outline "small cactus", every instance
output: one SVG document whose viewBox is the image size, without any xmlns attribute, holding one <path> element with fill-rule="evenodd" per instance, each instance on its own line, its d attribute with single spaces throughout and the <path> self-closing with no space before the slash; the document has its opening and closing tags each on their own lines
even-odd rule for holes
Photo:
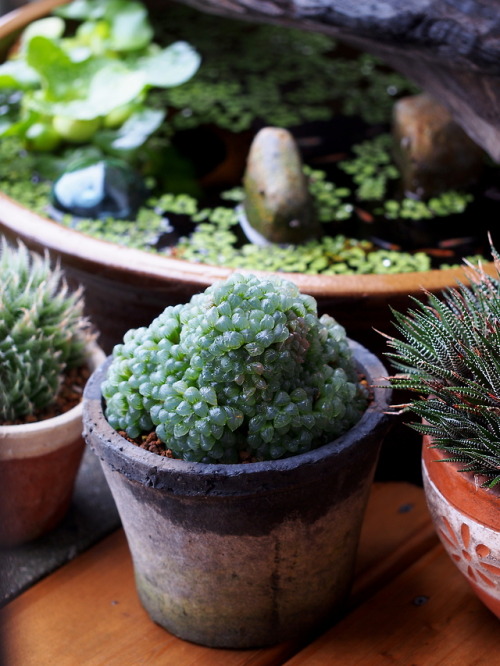
<svg viewBox="0 0 500 666">
<path fill-rule="evenodd" d="M 60 387 L 65 369 L 81 365 L 84 361 L 85 333 L 88 324 L 83 316 L 83 302 L 81 290 L 70 293 L 59 267 L 52 269 L 47 253 L 44 257 L 28 251 L 20 242 L 17 248 L 10 246 L 2 239 L 0 253 L 0 422 L 17 421 L 36 414 L 55 401 Z"/>
<path fill-rule="evenodd" d="M 358 378 L 344 329 L 331 316 L 318 317 L 316 302 L 312 297 L 301 294 L 295 285 L 283 279 L 234 274 L 225 281 L 213 285 L 186 304 L 169 307 L 146 328 L 131 330 L 114 350 L 112 363 L 102 390 L 107 403 L 106 416 L 112 426 L 134 438 L 153 431 L 175 457 L 197 462 L 237 463 L 242 459 L 265 460 L 285 457 L 310 450 L 342 434 L 358 421 L 366 407 L 366 393 Z"/>
</svg>

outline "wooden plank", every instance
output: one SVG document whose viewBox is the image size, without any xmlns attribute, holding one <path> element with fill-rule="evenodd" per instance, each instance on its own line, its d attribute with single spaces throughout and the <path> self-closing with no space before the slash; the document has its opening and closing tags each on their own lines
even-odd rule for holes
<svg viewBox="0 0 500 666">
<path fill-rule="evenodd" d="M 479 666 L 494 663 L 500 643 L 500 625 L 496 617 L 481 604 L 440 545 L 438 545 L 357 610 L 285 664 L 289 666 L 325 666 L 333 663 L 337 666 L 375 666 L 393 664 L 420 666 L 455 665 Z"/>
<path fill-rule="evenodd" d="M 297 644 L 282 644 L 270 649 L 238 651 L 209 649 L 179 640 L 150 621 L 136 596 L 131 562 L 124 535 L 120 530 L 47 578 L 10 603 L 2 612 L 6 662 L 9 666 L 80 665 L 112 666 L 143 663 L 182 666 L 186 665 L 218 666 L 222 663 L 229 666 L 271 666 L 282 663 L 300 648 Z M 371 494 L 361 539 L 356 581 L 353 599 L 358 603 L 388 579 L 419 557 L 434 538 L 421 489 L 407 484 L 376 484 Z"/>
<path fill-rule="evenodd" d="M 3 625 L 5 660 L 9 666 L 59 666 L 84 664 L 90 666 L 121 666 L 125 664 L 219 664 L 223 662 L 232 666 L 249 663 L 244 652 L 240 654 L 236 651 L 226 654 L 225 650 L 211 650 L 179 640 L 149 620 L 136 595 L 131 562 L 123 530 L 119 531 L 22 595 L 6 607 Z M 273 664 L 271 653 L 269 660 L 265 664 Z"/>
<path fill-rule="evenodd" d="M 422 489 L 414 485 L 406 483 L 380 483 L 373 486 L 361 535 L 355 578 L 352 594 L 351 604 L 356 605 L 372 594 L 437 544 L 438 540 L 429 516 Z"/>
</svg>

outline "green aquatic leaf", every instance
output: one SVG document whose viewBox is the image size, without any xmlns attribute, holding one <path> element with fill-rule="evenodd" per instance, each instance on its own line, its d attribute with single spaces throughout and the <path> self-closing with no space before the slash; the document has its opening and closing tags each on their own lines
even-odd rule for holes
<svg viewBox="0 0 500 666">
<path fill-rule="evenodd" d="M 36 71 L 24 60 L 20 59 L 6 61 L 6 62 L 0 65 L 0 88 L 9 88 L 25 90 L 32 88 L 39 84 L 40 79 Z"/>
<path fill-rule="evenodd" d="M 200 57 L 189 45 L 183 42 L 176 43 L 154 55 L 143 58 L 132 69 L 123 61 L 101 57 L 90 58 L 81 62 L 74 62 L 62 47 L 41 36 L 37 36 L 30 40 L 27 50 L 27 62 L 38 74 L 42 81 L 42 93 L 35 95 L 27 100 L 28 108 L 49 115 L 62 115 L 72 119 L 85 120 L 107 115 L 113 110 L 132 102 L 140 97 L 142 92 L 149 86 L 157 86 L 168 87 L 178 85 L 191 77 L 199 66 Z"/>
<path fill-rule="evenodd" d="M 183 41 L 178 41 L 156 53 L 141 58 L 137 63 L 136 68 L 143 73 L 147 82 L 150 86 L 166 88 L 180 85 L 188 80 L 195 74 L 199 67 L 201 61 L 201 57 L 191 45 Z"/>
<path fill-rule="evenodd" d="M 94 139 L 95 143 L 100 146 L 103 150 L 111 152 L 134 150 L 143 145 L 148 138 L 160 127 L 165 117 L 165 112 L 161 110 L 154 110 L 143 107 L 131 115 L 119 129 L 115 130 L 105 130 L 98 132 Z"/>
<path fill-rule="evenodd" d="M 126 0 L 115 0 L 109 3 L 109 10 L 107 13 L 106 18 L 112 13 L 110 20 L 111 25 L 110 40 L 110 47 L 117 51 L 131 51 L 141 49 L 147 46 L 153 39 L 154 33 L 149 21 L 147 9 L 139 2 L 129 2 Z"/>
<path fill-rule="evenodd" d="M 115 109 L 131 102 L 139 97 L 145 86 L 145 80 L 140 72 L 131 71 L 119 62 L 111 61 L 94 74 L 89 83 L 88 93 L 84 99 L 54 105 L 59 113 L 66 111 L 71 117 L 80 118 L 91 118 L 105 115 Z"/>
<path fill-rule="evenodd" d="M 58 16 L 74 20 L 79 20 L 89 22 L 104 21 L 108 27 L 108 34 L 105 41 L 108 48 L 120 52 L 137 50 L 146 47 L 152 40 L 154 35 L 153 30 L 148 18 L 147 8 L 140 2 L 130 2 L 126 0 L 109 0 L 105 2 L 94 0 L 76 0 L 67 6 L 59 8 L 55 12 Z"/>
<path fill-rule="evenodd" d="M 101 124 L 110 130 L 121 126 L 121 131 L 100 136 L 101 143 L 108 143 L 112 150 L 126 151 L 135 150 L 157 129 L 165 114 L 156 110 L 146 111 L 146 94 L 151 87 L 167 88 L 178 85 L 189 79 L 199 67 L 201 57 L 185 42 L 178 42 L 164 49 L 152 43 L 153 35 L 146 8 L 141 2 L 124 0 L 77 0 L 66 7 L 60 8 L 56 15 L 34 22 L 23 34 L 20 53 L 0 67 L 0 89 L 23 90 L 22 119 L 0 118 L 0 136 L 13 135 L 24 137 L 28 128 L 26 117 L 37 123 L 42 116 L 44 124 L 57 121 L 57 129 L 65 139 L 72 141 L 85 140 L 78 133 L 64 129 L 74 121 L 94 121 L 96 129 Z M 83 21 L 71 37 L 65 35 L 65 18 Z M 144 106 L 143 110 L 126 124 L 128 116 Z"/>
<path fill-rule="evenodd" d="M 55 9 L 54 14 L 67 19 L 78 20 L 95 20 L 103 17 L 106 10 L 106 3 L 100 2 L 97 0 L 73 0 L 73 2 Z"/>
<path fill-rule="evenodd" d="M 88 120 L 107 115 L 115 109 L 131 102 L 139 97 L 145 87 L 145 79 L 141 72 L 132 71 L 123 64 L 114 60 L 100 63 L 100 67 L 96 69 L 94 64 L 72 63 L 67 59 L 59 63 L 52 61 L 45 75 L 50 78 L 49 87 L 52 92 L 56 89 L 59 94 L 55 97 L 47 91 L 45 95 L 35 95 L 28 102 L 29 107 L 47 115 L 59 115 L 78 120 Z M 82 75 L 76 81 L 78 74 Z M 58 80 L 52 80 L 53 75 Z"/>
<path fill-rule="evenodd" d="M 25 50 L 32 38 L 36 36 L 43 36 L 49 39 L 54 40 L 61 38 L 65 30 L 65 23 L 60 17 L 50 16 L 35 21 L 28 25 L 21 35 L 20 46 L 21 52 Z"/>
<path fill-rule="evenodd" d="M 74 62 L 62 47 L 46 37 L 40 35 L 32 38 L 27 46 L 26 57 L 27 62 L 39 75 L 42 83 L 43 97 L 47 100 L 64 100 L 77 99 L 83 97 L 88 89 L 92 78 L 107 61 L 100 58 L 88 59 L 82 62 Z"/>
<path fill-rule="evenodd" d="M 30 125 L 35 122 L 34 118 L 31 114 L 27 117 L 19 120 L 12 120 L 11 116 L 0 117 L 0 137 L 17 136 L 23 136 Z"/>
</svg>

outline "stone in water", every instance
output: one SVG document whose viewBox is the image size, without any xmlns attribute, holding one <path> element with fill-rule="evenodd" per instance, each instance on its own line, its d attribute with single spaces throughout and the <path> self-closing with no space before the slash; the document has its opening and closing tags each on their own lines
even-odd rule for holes
<svg viewBox="0 0 500 666">
<path fill-rule="evenodd" d="M 244 178 L 245 198 L 243 204 L 243 228 L 251 242 L 266 243 L 301 243 L 319 236 L 321 232 L 320 225 L 316 218 L 308 188 L 307 179 L 303 172 L 302 160 L 292 135 L 285 129 L 270 127 L 261 130 L 256 136 L 251 146 Z"/>
<path fill-rule="evenodd" d="M 129 219 L 134 218 L 137 211 L 146 198 L 147 190 L 141 177 L 137 174 L 125 163 L 118 160 L 101 159 L 101 160 L 79 163 L 61 175 L 54 184 L 52 192 L 53 205 L 62 212 L 71 214 L 77 217 L 100 219 L 111 217 L 120 219 Z"/>
</svg>

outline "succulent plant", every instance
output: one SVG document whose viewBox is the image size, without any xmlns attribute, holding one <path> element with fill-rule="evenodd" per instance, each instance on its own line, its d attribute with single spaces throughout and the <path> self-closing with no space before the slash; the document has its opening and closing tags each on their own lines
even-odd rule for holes
<svg viewBox="0 0 500 666">
<path fill-rule="evenodd" d="M 2 277 L 0 285 L 0 421 L 7 422 L 18 420 L 44 409 L 55 400 L 66 368 L 75 367 L 83 363 L 85 338 L 87 323 L 83 315 L 83 303 L 81 291 L 69 292 L 60 267 L 52 268 L 48 255 L 42 256 L 30 252 L 20 243 L 15 249 L 2 239 L 0 250 L 0 273 Z"/>
<path fill-rule="evenodd" d="M 149 326 L 129 331 L 116 347 L 102 392 L 107 402 L 106 415 L 111 426 L 136 438 L 153 430 L 174 456 L 190 461 L 235 463 L 245 458 L 254 460 L 275 459 L 307 451 L 345 432 L 360 418 L 367 405 L 366 388 L 359 382 L 344 329 L 328 314 L 318 318 L 316 301 L 311 297 L 301 294 L 295 285 L 283 279 L 234 274 L 225 281 L 214 284 L 185 304 L 167 307 Z"/>
<path fill-rule="evenodd" d="M 388 343 L 395 351 L 388 354 L 399 373 L 391 378 L 392 387 L 410 390 L 418 394 L 418 399 L 400 407 L 415 413 L 424 422 L 411 424 L 416 430 L 432 437 L 433 446 L 450 454 L 446 460 L 461 463 L 461 471 L 470 472 L 487 477 L 484 485 L 492 487 L 500 482 L 500 256 L 493 250 L 497 275 L 489 276 L 482 267 L 469 265 L 466 272 L 471 285 L 460 284 L 444 292 L 441 298 L 429 293 L 426 305 L 414 299 L 417 307 L 406 314 L 395 312 L 396 326 L 403 339 L 390 337 Z"/>
</svg>

